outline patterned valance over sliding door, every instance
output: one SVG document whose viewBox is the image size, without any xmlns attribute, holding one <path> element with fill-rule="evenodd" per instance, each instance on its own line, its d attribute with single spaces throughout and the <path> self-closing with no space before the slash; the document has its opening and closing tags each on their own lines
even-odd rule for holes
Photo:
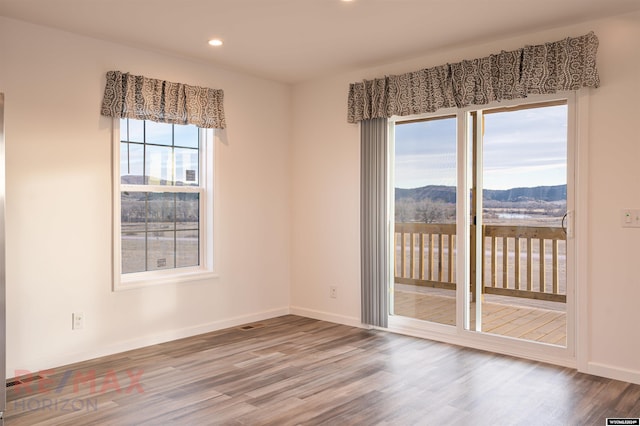
<svg viewBox="0 0 640 426">
<path fill-rule="evenodd" d="M 570 90 L 577 90 L 583 87 L 599 87 L 599 78 L 596 66 L 598 40 L 594 32 L 582 36 L 538 45 L 528 46 L 512 51 L 504 51 L 486 57 L 458 62 L 398 75 L 393 75 L 351 84 L 348 97 L 348 123 L 355 123 L 367 119 L 401 116 L 434 112 L 441 108 L 457 107 L 461 108 L 471 105 L 483 105 L 495 101 L 523 98 L 530 94 L 547 94 Z"/>
</svg>

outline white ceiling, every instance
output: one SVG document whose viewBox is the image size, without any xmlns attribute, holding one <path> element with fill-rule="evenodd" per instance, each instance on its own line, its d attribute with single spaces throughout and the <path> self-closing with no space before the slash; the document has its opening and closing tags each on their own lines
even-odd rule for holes
<svg viewBox="0 0 640 426">
<path fill-rule="evenodd" d="M 640 9 L 640 0 L 355 0 L 348 2 L 337 0 L 0 0 L 0 15 L 49 26 L 102 39 L 221 65 L 225 67 L 284 82 L 295 83 L 334 72 L 381 64 L 427 53 L 435 49 L 571 24 Z M 224 39 L 224 47 L 212 48 L 206 42 L 215 36 Z"/>
</svg>

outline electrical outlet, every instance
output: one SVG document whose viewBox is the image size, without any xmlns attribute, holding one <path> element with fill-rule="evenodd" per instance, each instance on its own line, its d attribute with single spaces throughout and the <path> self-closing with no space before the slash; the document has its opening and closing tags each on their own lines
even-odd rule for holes
<svg viewBox="0 0 640 426">
<path fill-rule="evenodd" d="M 330 286 L 330 293 L 329 291 L 330 298 L 337 298 L 337 287 L 335 286 Z"/>
<path fill-rule="evenodd" d="M 72 314 L 72 330 L 76 330 L 83 329 L 84 323 L 84 314 L 79 312 Z"/>
</svg>

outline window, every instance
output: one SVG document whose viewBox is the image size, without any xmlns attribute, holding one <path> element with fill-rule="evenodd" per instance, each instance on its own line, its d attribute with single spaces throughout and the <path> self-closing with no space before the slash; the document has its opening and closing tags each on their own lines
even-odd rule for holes
<svg viewBox="0 0 640 426">
<path fill-rule="evenodd" d="M 199 278 L 202 273 L 211 273 L 213 265 L 212 252 L 212 235 L 213 131 L 190 125 L 178 125 L 131 119 L 115 120 L 114 158 L 120 159 L 114 164 L 117 189 L 114 193 L 115 221 L 114 253 L 116 277 L 114 288 L 124 288 L 163 282 L 173 282 Z"/>
</svg>

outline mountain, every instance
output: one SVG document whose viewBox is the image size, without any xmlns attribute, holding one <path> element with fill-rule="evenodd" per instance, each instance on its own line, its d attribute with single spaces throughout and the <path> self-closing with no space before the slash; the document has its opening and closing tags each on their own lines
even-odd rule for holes
<svg viewBox="0 0 640 426">
<path fill-rule="evenodd" d="M 553 186 L 521 187 L 502 190 L 484 190 L 484 195 L 483 200 L 488 201 L 513 202 L 540 201 L 552 202 L 566 200 L 567 193 L 567 189 L 566 185 L 557 185 Z M 410 199 L 418 201 L 425 199 L 447 203 L 455 203 L 456 199 L 456 188 L 452 186 L 432 185 L 422 187 L 409 189 L 395 188 L 395 200 Z"/>
<path fill-rule="evenodd" d="M 145 178 L 144 176 L 136 175 L 123 175 L 125 176 L 121 176 L 121 184 L 142 185 L 146 184 L 145 183 Z"/>
<path fill-rule="evenodd" d="M 548 201 L 546 202 L 562 201 L 566 200 L 567 194 L 567 189 L 566 185 L 527 187 L 522 187 L 505 190 L 484 190 L 484 200 L 489 200 L 507 202 L 534 201 Z"/>
<path fill-rule="evenodd" d="M 456 187 L 439 185 L 429 185 L 422 187 L 409 189 L 395 188 L 395 200 L 410 199 L 417 201 L 427 199 L 434 201 L 440 201 L 446 203 L 456 203 Z"/>
<path fill-rule="evenodd" d="M 121 178 L 121 184 L 137 185 L 141 185 L 150 184 L 164 186 L 174 186 L 173 182 L 165 179 L 161 179 L 147 176 L 133 175 L 122 175 Z M 197 186 L 197 182 L 195 185 L 193 182 L 184 182 L 180 180 L 176 180 L 175 186 Z"/>
</svg>

